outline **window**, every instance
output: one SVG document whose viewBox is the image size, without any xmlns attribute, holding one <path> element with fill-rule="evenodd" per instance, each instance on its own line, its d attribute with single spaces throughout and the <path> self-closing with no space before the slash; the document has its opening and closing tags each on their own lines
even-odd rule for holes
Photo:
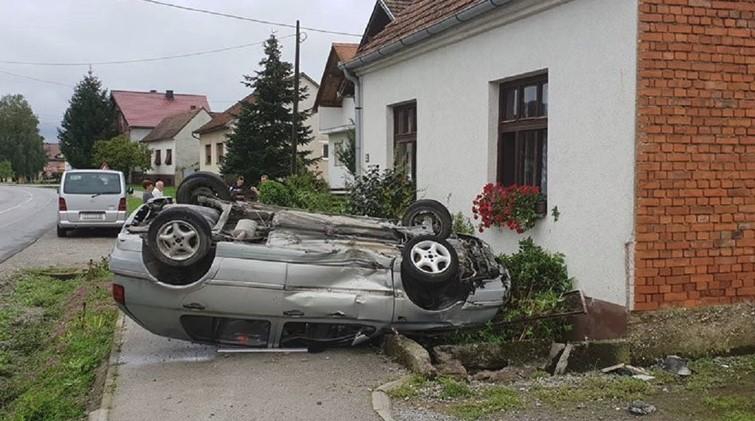
<svg viewBox="0 0 755 421">
<path fill-rule="evenodd" d="M 154 163 L 156 166 L 160 166 L 162 162 L 161 155 L 161 150 L 155 150 L 155 158 Z"/>
<path fill-rule="evenodd" d="M 271 323 L 266 320 L 237 319 L 205 316 L 191 316 L 187 315 L 180 318 L 181 323 L 188 335 L 196 341 L 214 343 L 222 345 L 239 346 L 254 348 L 263 348 L 267 347 L 270 334 Z"/>
<path fill-rule="evenodd" d="M 322 147 L 322 159 L 326 160 L 329 159 L 329 145 L 327 144 L 323 144 Z"/>
<path fill-rule="evenodd" d="M 343 166 L 343 162 L 339 159 L 339 155 L 340 151 L 342 151 L 345 146 L 344 141 L 335 141 L 333 147 L 334 145 L 334 152 L 333 156 L 334 166 L 338 167 L 342 167 Z"/>
<path fill-rule="evenodd" d="M 172 149 L 167 149 L 166 151 L 165 164 L 167 165 L 171 165 L 172 163 Z"/>
<path fill-rule="evenodd" d="M 207 165 L 211 165 L 212 163 L 212 145 L 208 144 L 206 145 L 205 146 L 205 164 Z"/>
<path fill-rule="evenodd" d="M 121 180 L 119 175 L 114 173 L 83 172 L 79 173 L 73 172 L 68 172 L 63 182 L 63 192 L 66 194 L 120 194 L 122 190 L 121 185 Z"/>
<path fill-rule="evenodd" d="M 546 194 L 547 176 L 548 78 L 546 73 L 501 84 L 500 91 L 499 128 L 497 167 L 497 181 L 504 185 L 532 185 L 540 187 L 542 192 Z"/>
<path fill-rule="evenodd" d="M 394 166 L 397 168 L 404 168 L 411 177 L 412 180 L 416 180 L 416 164 L 417 160 L 416 153 L 417 131 L 416 119 L 417 115 L 417 107 L 415 103 L 394 107 Z"/>
<path fill-rule="evenodd" d="M 217 143 L 216 146 L 216 159 L 218 164 L 219 164 L 223 161 L 224 155 L 224 143 Z"/>
</svg>

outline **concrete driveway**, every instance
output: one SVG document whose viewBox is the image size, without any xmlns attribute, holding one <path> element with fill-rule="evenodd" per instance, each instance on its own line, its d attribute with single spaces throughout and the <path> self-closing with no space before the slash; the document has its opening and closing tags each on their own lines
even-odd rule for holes
<svg viewBox="0 0 755 421">
<path fill-rule="evenodd" d="M 162 421 L 182 420 L 329 420 L 380 420 L 371 408 L 371 390 L 404 374 L 398 366 L 369 348 L 329 350 L 318 354 L 218 354 L 215 347 L 197 345 L 155 336 L 128 319 L 126 323 L 121 352 L 118 358 L 116 384 L 109 419 L 115 421 L 154 419 Z"/>
</svg>

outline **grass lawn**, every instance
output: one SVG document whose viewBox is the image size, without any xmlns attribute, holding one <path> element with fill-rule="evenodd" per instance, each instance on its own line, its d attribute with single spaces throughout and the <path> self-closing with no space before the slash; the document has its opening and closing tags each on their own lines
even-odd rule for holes
<svg viewBox="0 0 755 421">
<path fill-rule="evenodd" d="M 109 295 L 110 275 L 104 264 L 98 264 L 76 278 L 64 281 L 52 278 L 37 271 L 22 272 L 0 285 L 0 420 L 67 420 L 85 418 L 88 404 L 97 404 L 97 397 L 90 395 L 97 371 L 102 369 L 111 349 L 117 310 Z"/>
<path fill-rule="evenodd" d="M 132 212 L 142 204 L 142 200 L 141 198 L 143 190 L 142 185 L 130 185 L 130 187 L 134 189 L 134 194 L 137 196 L 129 196 L 127 200 L 127 208 L 128 214 Z M 169 186 L 165 188 L 164 194 L 171 197 L 175 198 L 176 191 L 176 187 L 172 186 Z"/>
</svg>

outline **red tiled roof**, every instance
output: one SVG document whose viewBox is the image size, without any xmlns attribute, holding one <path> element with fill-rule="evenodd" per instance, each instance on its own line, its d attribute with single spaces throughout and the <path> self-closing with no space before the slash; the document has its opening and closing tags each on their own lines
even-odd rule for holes
<svg viewBox="0 0 755 421">
<path fill-rule="evenodd" d="M 142 92 L 113 90 L 111 95 L 115 103 L 123 115 L 129 127 L 154 128 L 166 117 L 190 111 L 193 105 L 196 109 L 202 108 L 211 110 L 205 95 L 174 94 L 173 99 L 168 99 L 164 92 Z"/>
<path fill-rule="evenodd" d="M 183 129 L 197 114 L 204 109 L 199 108 L 164 118 L 149 134 L 142 139 L 142 142 L 150 142 L 167 139 L 171 139 Z"/>
<path fill-rule="evenodd" d="M 396 16 L 394 21 L 388 24 L 380 33 L 368 40 L 359 47 L 358 55 L 364 55 L 392 42 L 422 30 L 447 18 L 473 5 L 488 0 L 415 0 L 408 5 Z"/>
<path fill-rule="evenodd" d="M 204 134 L 219 130 L 224 130 L 229 128 L 229 123 L 236 119 L 241 112 L 242 104 L 245 102 L 253 102 L 255 99 L 254 94 L 251 94 L 234 104 L 222 113 L 215 113 L 210 121 L 195 131 L 195 133 Z"/>
<path fill-rule="evenodd" d="M 60 144 L 56 143 L 44 143 L 43 147 L 49 162 L 50 161 L 64 161 L 64 159 L 61 151 Z"/>
<path fill-rule="evenodd" d="M 360 45 L 356 43 L 333 43 L 332 47 L 336 54 L 339 62 L 344 62 L 352 59 L 356 54 Z"/>
<path fill-rule="evenodd" d="M 394 17 L 401 13 L 405 9 L 412 4 L 414 0 L 383 0 L 385 5 L 386 5 Z"/>
</svg>

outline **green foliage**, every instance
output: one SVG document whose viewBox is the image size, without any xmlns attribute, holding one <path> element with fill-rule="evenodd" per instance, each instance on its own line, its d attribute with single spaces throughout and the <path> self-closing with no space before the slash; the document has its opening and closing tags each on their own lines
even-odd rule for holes
<svg viewBox="0 0 755 421">
<path fill-rule="evenodd" d="M 108 140 L 99 140 L 94 144 L 92 166 L 99 167 L 103 162 L 107 162 L 110 168 L 124 173 L 127 177 L 134 168 L 139 168 L 147 170 L 151 168 L 151 156 L 149 148 L 144 144 L 132 141 L 125 136 L 121 135 Z"/>
<path fill-rule="evenodd" d="M 292 194 L 288 187 L 284 184 L 276 181 L 270 180 L 260 185 L 259 190 L 259 201 L 265 204 L 286 207 L 292 207 L 293 201 Z"/>
<path fill-rule="evenodd" d="M 475 228 L 473 223 L 461 212 L 458 212 L 453 215 L 453 230 L 456 234 L 471 235 L 475 235 Z"/>
<path fill-rule="evenodd" d="M 15 172 L 13 170 L 12 165 L 10 161 L 6 159 L 0 162 L 0 181 L 10 180 L 15 176 Z"/>
<path fill-rule="evenodd" d="M 266 204 L 324 213 L 343 213 L 343 202 L 330 193 L 328 184 L 310 173 L 292 176 L 285 179 L 283 183 L 272 181 L 268 181 L 260 186 L 260 201 Z"/>
<path fill-rule="evenodd" d="M 101 81 L 90 71 L 76 86 L 72 97 L 69 101 L 69 107 L 66 111 L 58 133 L 61 145 L 61 151 L 73 168 L 84 169 L 98 165 L 93 163 L 93 151 L 96 140 L 109 139 L 117 134 L 114 109 L 106 90 L 102 88 Z"/>
<path fill-rule="evenodd" d="M 411 203 L 416 199 L 416 186 L 402 170 L 386 170 L 382 172 L 376 167 L 370 169 L 347 186 L 348 190 L 347 212 L 354 215 L 362 215 L 382 218 L 399 219 Z"/>
<path fill-rule="evenodd" d="M 95 377 L 95 370 L 108 356 L 112 343 L 112 338 L 117 311 L 111 300 L 107 285 L 110 276 L 104 265 L 99 265 L 78 278 L 64 282 L 29 272 L 13 280 L 0 297 L 0 354 L 0 419 L 39 420 L 79 419 L 85 416 L 86 401 Z"/>
<path fill-rule="evenodd" d="M 338 161 L 344 165 L 352 176 L 356 176 L 356 134 L 355 129 L 351 129 L 346 132 L 347 139 L 337 144 L 335 155 Z"/>
<path fill-rule="evenodd" d="M 536 397 L 542 401 L 554 405 L 571 404 L 575 402 L 585 402 L 607 400 L 626 402 L 643 399 L 653 392 L 653 386 L 648 382 L 630 377 L 610 376 L 594 376 L 585 378 L 579 385 L 565 384 L 554 387 L 542 387 L 533 391 Z"/>
<path fill-rule="evenodd" d="M 30 179 L 36 178 L 43 168 L 47 161 L 43 146 L 43 138 L 39 135 L 38 121 L 26 99 L 21 95 L 7 95 L 0 98 L 0 161 L 9 161 L 13 171 L 13 176 L 24 177 Z"/>
<path fill-rule="evenodd" d="M 524 407 L 524 402 L 517 391 L 506 387 L 492 387 L 484 390 L 478 398 L 454 405 L 449 408 L 451 414 L 463 420 L 477 420 L 487 415 L 498 412 L 521 408 Z"/>
<path fill-rule="evenodd" d="M 308 97 L 306 86 L 301 86 L 299 92 L 295 92 L 292 65 L 281 60 L 281 48 L 277 39 L 273 34 L 265 43 L 265 58 L 260 62 L 261 70 L 255 72 L 255 76 L 244 76 L 244 84 L 254 92 L 254 101 L 244 102 L 234 131 L 228 138 L 227 151 L 221 170 L 224 175 L 237 175 L 244 176 L 246 180 L 259 180 L 263 174 L 273 179 L 280 179 L 291 174 L 292 149 L 291 138 L 293 119 L 292 105 L 297 95 L 300 102 Z M 298 146 L 307 145 L 312 140 L 311 129 L 303 123 L 309 116 L 309 111 L 300 111 L 297 121 Z M 299 150 L 297 172 L 301 171 L 314 162 L 309 156 L 309 151 Z"/>
</svg>

